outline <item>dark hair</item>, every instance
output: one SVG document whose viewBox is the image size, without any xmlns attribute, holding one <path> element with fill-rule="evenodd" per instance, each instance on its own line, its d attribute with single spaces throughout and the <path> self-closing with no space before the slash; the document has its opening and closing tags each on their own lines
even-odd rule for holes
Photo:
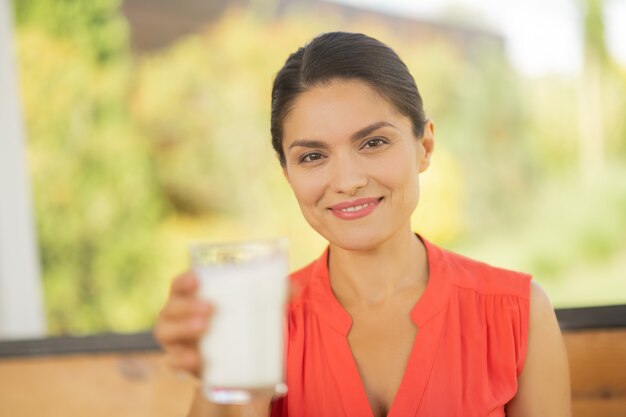
<svg viewBox="0 0 626 417">
<path fill-rule="evenodd" d="M 414 133 L 417 137 L 422 137 L 425 121 L 425 115 L 422 100 L 413 78 L 405 64 L 393 50 L 382 42 L 360 33 L 330 32 L 318 36 L 289 56 L 284 65 L 277 74 L 274 80 L 272 92 L 271 123 L 272 144 L 279 157 L 280 163 L 284 166 L 286 162 L 282 146 L 283 126 L 284 119 L 293 106 L 298 95 L 317 85 L 329 82 L 335 79 L 358 79 L 368 84 L 391 103 L 397 111 L 411 119 Z"/>
</svg>

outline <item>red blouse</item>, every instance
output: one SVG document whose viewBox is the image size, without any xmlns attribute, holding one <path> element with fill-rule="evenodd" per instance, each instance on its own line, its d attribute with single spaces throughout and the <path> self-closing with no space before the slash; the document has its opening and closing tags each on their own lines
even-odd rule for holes
<svg viewBox="0 0 626 417">
<path fill-rule="evenodd" d="M 418 329 L 404 375 L 387 417 L 486 417 L 505 416 L 504 406 L 517 392 L 517 378 L 524 364 L 528 334 L 530 275 L 493 267 L 442 249 L 421 238 L 426 247 L 429 266 L 429 279 L 425 291 L 409 315 Z M 303 290 L 289 305 L 286 377 L 288 396 L 273 401 L 271 416 L 312 417 L 374 417 L 346 337 L 351 325 L 351 318 L 335 297 L 330 286 L 327 258 L 328 248 L 320 258 L 290 276 Z"/>
</svg>

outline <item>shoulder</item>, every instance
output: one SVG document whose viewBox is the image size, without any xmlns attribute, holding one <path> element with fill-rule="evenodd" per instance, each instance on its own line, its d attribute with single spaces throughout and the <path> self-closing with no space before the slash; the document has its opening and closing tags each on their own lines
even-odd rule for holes
<svg viewBox="0 0 626 417">
<path fill-rule="evenodd" d="M 540 317 L 540 318 L 547 315 L 551 316 L 554 315 L 554 310 L 552 305 L 546 293 L 540 286 L 540 285 L 533 281 L 530 287 L 530 297 L 531 315 L 536 315 Z"/>
<path fill-rule="evenodd" d="M 567 353 L 554 310 L 546 294 L 538 284 L 532 283 L 530 291 L 530 316 L 527 355 L 523 369 L 518 380 L 518 390 L 515 397 L 507 406 L 507 414 L 513 417 L 522 416 L 539 416 L 550 415 L 571 416 L 571 399 Z"/>
<path fill-rule="evenodd" d="M 536 282 L 532 282 L 530 290 L 529 313 L 529 331 L 533 342 L 544 343 L 543 341 L 552 340 L 558 341 L 560 337 L 560 329 L 554 308 L 547 294 Z"/>
<path fill-rule="evenodd" d="M 532 276 L 527 273 L 516 271 L 494 266 L 484 262 L 476 260 L 454 252 L 442 249 L 443 254 L 442 258 L 449 273 L 452 285 L 461 288 L 469 289 L 482 294 L 504 295 L 508 295 L 526 298 L 530 298 L 530 289 Z"/>
</svg>

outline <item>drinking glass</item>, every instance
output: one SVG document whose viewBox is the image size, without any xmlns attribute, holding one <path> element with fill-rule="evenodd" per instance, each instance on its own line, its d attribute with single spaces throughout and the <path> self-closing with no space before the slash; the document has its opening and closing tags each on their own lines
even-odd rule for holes
<svg viewBox="0 0 626 417">
<path fill-rule="evenodd" d="M 255 395 L 284 395 L 287 389 L 284 379 L 284 318 L 288 284 L 288 244 L 286 239 L 278 238 L 269 240 L 214 244 L 207 242 L 193 243 L 190 249 L 193 269 L 200 281 L 198 296 L 211 303 L 215 310 L 207 331 L 200 341 L 200 349 L 203 361 L 202 385 L 205 396 L 212 402 L 224 404 L 240 404 L 250 402 Z"/>
</svg>

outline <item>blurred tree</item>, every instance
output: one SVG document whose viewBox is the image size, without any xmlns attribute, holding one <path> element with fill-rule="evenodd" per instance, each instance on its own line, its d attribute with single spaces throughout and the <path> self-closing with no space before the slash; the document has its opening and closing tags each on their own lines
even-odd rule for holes
<svg viewBox="0 0 626 417">
<path fill-rule="evenodd" d="M 127 99 L 131 84 L 131 65 L 125 53 L 125 30 L 110 2 L 33 1 L 17 2 L 21 25 L 17 32 L 20 74 L 28 135 L 29 163 L 33 186 L 48 322 L 52 333 L 87 332 L 113 329 L 124 330 L 148 327 L 151 321 L 149 313 L 158 308 L 159 300 L 152 283 L 158 266 L 151 261 L 157 256 L 153 232 L 166 207 L 153 178 L 151 162 L 146 151 L 146 144 L 138 138 L 129 115 Z"/>
<path fill-rule="evenodd" d="M 99 62 L 103 62 L 112 59 L 118 59 L 120 54 L 128 49 L 126 24 L 119 12 L 119 6 L 122 0 L 20 0 L 14 2 L 16 19 L 19 26 L 34 26 L 58 37 L 68 39 L 81 49 L 81 53 Z"/>
<path fill-rule="evenodd" d="M 597 177 L 603 173 L 605 166 L 605 136 L 603 86 L 609 58 L 606 47 L 605 41 L 603 15 L 603 0 L 583 0 L 582 5 L 583 15 L 584 65 L 579 96 L 579 135 L 580 143 L 579 156 L 580 166 L 583 176 L 588 180 Z"/>
</svg>

